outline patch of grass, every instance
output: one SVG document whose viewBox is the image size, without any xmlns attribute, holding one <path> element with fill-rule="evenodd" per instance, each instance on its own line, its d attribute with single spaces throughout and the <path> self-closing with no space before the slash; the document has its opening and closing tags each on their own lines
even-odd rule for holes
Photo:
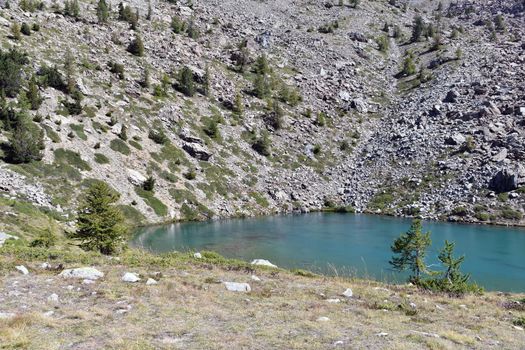
<svg viewBox="0 0 525 350">
<path fill-rule="evenodd" d="M 249 194 L 256 202 L 256 203 L 262 207 L 266 208 L 269 206 L 269 202 L 268 201 L 264 196 L 257 192 L 250 192 Z"/>
<path fill-rule="evenodd" d="M 143 150 L 143 146 L 142 148 L 141 144 L 134 140 L 129 140 L 128 143 L 135 148 L 139 150 Z"/>
<path fill-rule="evenodd" d="M 95 153 L 94 157 L 95 161 L 96 162 L 100 164 L 109 164 L 110 162 L 110 160 L 103 154 L 99 153 Z"/>
<path fill-rule="evenodd" d="M 61 141 L 59 134 L 54 131 L 51 127 L 47 125 L 43 125 L 43 127 L 45 131 L 48 138 L 54 143 L 60 143 Z"/>
<path fill-rule="evenodd" d="M 139 196 L 143 198 L 146 203 L 150 206 L 157 215 L 163 217 L 167 215 L 168 213 L 167 206 L 154 196 L 153 192 L 149 191 L 145 191 L 145 190 L 139 187 L 135 187 L 135 191 Z"/>
<path fill-rule="evenodd" d="M 80 124 L 70 124 L 70 128 L 74 131 L 79 138 L 85 141 L 87 140 L 87 136 L 84 131 L 84 125 Z"/>
<path fill-rule="evenodd" d="M 523 215 L 520 211 L 516 210 L 513 209 L 509 207 L 506 207 L 501 210 L 500 215 L 503 218 L 510 220 L 515 220 L 517 221 L 522 219 Z"/>
<path fill-rule="evenodd" d="M 124 141 L 118 138 L 114 139 L 110 142 L 110 148 L 115 151 L 127 156 L 131 153 L 130 149 Z"/>
<path fill-rule="evenodd" d="M 147 222 L 146 219 L 142 213 L 132 206 L 128 205 L 119 205 L 118 207 L 124 215 L 126 224 L 130 227 L 136 227 L 141 225 Z"/>
<path fill-rule="evenodd" d="M 72 166 L 78 169 L 90 172 L 91 168 L 88 163 L 84 161 L 81 157 L 79 153 L 68 150 L 61 148 L 54 150 L 55 163 L 60 164 L 64 164 Z"/>
<path fill-rule="evenodd" d="M 473 345 L 475 344 L 475 340 L 471 337 L 464 334 L 461 334 L 451 330 L 450 331 L 446 331 L 441 333 L 440 335 L 445 338 L 452 341 L 453 342 L 460 345 Z"/>
</svg>

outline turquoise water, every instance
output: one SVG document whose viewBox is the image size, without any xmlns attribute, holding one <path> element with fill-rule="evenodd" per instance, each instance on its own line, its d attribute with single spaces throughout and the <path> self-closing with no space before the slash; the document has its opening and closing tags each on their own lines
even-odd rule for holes
<svg viewBox="0 0 525 350">
<path fill-rule="evenodd" d="M 249 260 L 257 258 L 266 259 L 281 267 L 309 269 L 320 273 L 353 275 L 394 282 L 404 281 L 405 277 L 391 270 L 388 263 L 391 256 L 390 246 L 394 239 L 409 228 L 411 221 L 406 219 L 367 215 L 324 213 L 313 213 L 304 215 L 267 217 L 251 219 L 237 219 L 199 223 L 185 223 L 139 229 L 131 244 L 155 252 L 167 252 L 175 250 L 214 250 L 227 257 Z M 473 279 L 488 290 L 525 292 L 525 229 L 489 226 L 467 225 L 437 222 L 424 222 L 424 230 L 432 232 L 432 242 L 427 261 L 434 268 L 439 268 L 437 254 L 445 239 L 456 242 L 456 254 L 464 254 L 466 258 L 462 271 L 471 273 Z"/>
</svg>

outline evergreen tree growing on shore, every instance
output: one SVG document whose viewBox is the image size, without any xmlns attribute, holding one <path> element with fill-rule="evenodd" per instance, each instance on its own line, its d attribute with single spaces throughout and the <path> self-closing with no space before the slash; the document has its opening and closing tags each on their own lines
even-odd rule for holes
<svg viewBox="0 0 525 350">
<path fill-rule="evenodd" d="M 115 253 L 123 244 L 127 229 L 124 223 L 124 217 L 122 213 L 115 205 L 120 195 L 114 191 L 105 182 L 97 182 L 88 189 L 86 195 L 81 204 L 78 211 L 77 221 L 77 230 L 70 237 L 81 241 L 80 245 L 83 249 L 90 250 L 95 250 L 107 255 Z"/>
<path fill-rule="evenodd" d="M 390 262 L 394 269 L 401 271 L 409 269 L 412 273 L 408 280 L 418 285 L 421 280 L 422 273 L 427 272 L 427 267 L 425 263 L 426 249 L 431 245 L 430 232 L 424 233 L 422 231 L 422 225 L 420 219 L 415 219 L 412 224 L 409 230 L 396 239 L 391 247 L 392 252 L 395 254 L 392 258 Z"/>
</svg>

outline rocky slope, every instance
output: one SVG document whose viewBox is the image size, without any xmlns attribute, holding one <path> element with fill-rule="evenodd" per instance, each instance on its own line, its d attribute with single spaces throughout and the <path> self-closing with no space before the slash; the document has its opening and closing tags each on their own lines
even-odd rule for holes
<svg viewBox="0 0 525 350">
<path fill-rule="evenodd" d="M 13 3 L 2 9 L 0 33 L 4 48 L 13 47 L 28 53 L 29 61 L 23 72 L 27 78 L 45 66 L 56 66 L 64 75 L 64 57 L 69 49 L 74 60 L 74 81 L 82 96 L 82 113 L 70 116 L 62 103 L 72 98 L 58 89 L 40 86 L 43 104 L 31 113 L 46 135 L 43 161 L 26 164 L 0 164 L 0 188 L 6 197 L 29 201 L 44 207 L 49 216 L 68 222 L 84 187 L 97 180 L 106 181 L 121 194 L 122 208 L 133 223 L 267 214 L 352 205 L 356 210 L 444 219 L 523 224 L 525 172 L 522 165 L 524 154 L 524 6 L 522 1 L 444 2 L 440 10 L 434 2 L 372 1 L 353 6 L 322 2 L 280 0 L 276 1 L 237 1 L 151 2 L 151 17 L 147 20 L 148 4 L 139 0 L 128 2 L 140 14 L 136 30 L 117 18 L 118 2 L 112 2 L 112 11 L 108 24 L 97 23 L 96 3 L 80 1 L 79 18 L 64 15 L 62 1 L 46 2 L 39 8 Z M 271 72 L 266 76 L 274 90 L 264 100 L 253 95 L 256 59 L 265 53 Z M 413 20 L 418 13 L 439 35 L 440 43 L 434 50 L 432 38 L 410 43 Z M 177 76 L 184 65 L 190 68 L 199 91 L 191 98 L 177 90 Z M 13 23 L 39 24 L 40 29 L 16 41 L 10 36 Z M 426 79 L 417 73 L 404 78 L 398 74 L 410 51 Z M 173 15 L 200 33 L 197 37 L 175 32 L 170 28 Z M 126 48 L 140 34 L 145 48 L 142 58 L 130 54 Z M 252 145 L 268 131 L 270 155 L 263 156 Z M 4 219 L 0 230 L 14 230 L 22 221 Z M 153 193 L 140 187 L 149 175 L 157 181 Z M 150 136 L 162 130 L 169 142 L 157 143 Z M 504 28 L 493 28 L 497 14 L 502 14 Z M 143 82 L 146 67 L 152 83 L 146 88 Z M 208 69 L 209 96 L 202 92 Z M 235 110 L 238 94 L 242 103 L 242 114 Z M 248 68 L 239 71 L 239 56 Z M 121 65 L 122 75 L 109 69 Z M 387 50 L 378 45 L 386 37 Z M 20 105 L 21 96 L 8 101 Z M 7 141 L 10 132 L 3 131 L 2 140 Z M 274 100 L 281 100 L 277 113 Z M 294 101 L 294 90 L 302 99 Z"/>
</svg>

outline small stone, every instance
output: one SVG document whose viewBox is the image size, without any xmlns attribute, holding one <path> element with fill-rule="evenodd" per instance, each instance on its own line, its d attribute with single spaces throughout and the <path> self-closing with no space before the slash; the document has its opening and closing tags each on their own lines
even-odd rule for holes
<svg viewBox="0 0 525 350">
<path fill-rule="evenodd" d="M 24 275 L 28 275 L 29 273 L 28 269 L 23 265 L 19 265 L 19 266 L 14 267 Z"/>
<path fill-rule="evenodd" d="M 91 284 L 95 283 L 95 281 L 88 279 L 84 279 L 82 282 L 82 284 Z"/>
<path fill-rule="evenodd" d="M 52 317 L 50 316 L 54 315 L 54 311 L 46 311 L 48 312 L 44 312 L 42 315 L 46 317 Z"/>
<path fill-rule="evenodd" d="M 523 327 L 517 326 L 514 325 L 513 328 L 517 330 L 523 331 L 525 329 Z"/>
<path fill-rule="evenodd" d="M 227 282 L 223 282 L 223 283 L 228 291 L 241 292 L 250 292 L 251 290 L 251 288 L 249 284 L 247 283 Z"/>
<path fill-rule="evenodd" d="M 382 332 L 375 334 L 380 337 L 385 337 L 389 335 L 390 334 L 385 332 Z"/>
<path fill-rule="evenodd" d="M 45 262 L 43 263 L 39 266 L 43 269 L 50 269 L 51 267 L 51 265 L 49 263 Z"/>
<path fill-rule="evenodd" d="M 155 280 L 156 279 L 151 278 L 148 278 L 147 282 L 146 280 L 146 285 L 155 285 L 159 283 Z"/>
<path fill-rule="evenodd" d="M 317 322 L 327 322 L 331 320 L 327 317 L 323 316 L 318 318 L 317 317 Z"/>
<path fill-rule="evenodd" d="M 254 281 L 260 282 L 261 280 L 258 276 L 254 275 L 251 275 L 251 279 Z"/>
<path fill-rule="evenodd" d="M 336 298 L 332 299 L 327 299 L 326 302 L 331 303 L 340 303 L 341 301 L 340 299 Z"/>
<path fill-rule="evenodd" d="M 273 264 L 269 261 L 264 259 L 256 259 L 251 262 L 252 265 L 265 266 L 275 268 L 277 268 L 277 266 Z"/>
<path fill-rule="evenodd" d="M 139 276 L 138 275 L 134 273 L 127 272 L 122 276 L 121 280 L 124 282 L 133 283 L 137 282 L 141 280 Z"/>
<path fill-rule="evenodd" d="M 339 341 L 335 341 L 333 344 L 333 346 L 342 346 L 344 345 L 344 341 L 340 340 Z"/>
<path fill-rule="evenodd" d="M 199 259 L 203 258 L 202 257 L 201 253 L 199 252 L 193 254 L 194 258 Z"/>
<path fill-rule="evenodd" d="M 48 302 L 58 303 L 59 302 L 59 298 L 57 294 L 55 293 L 54 293 L 47 297 Z"/>
<path fill-rule="evenodd" d="M 343 294 L 342 295 L 348 298 L 351 298 L 353 296 L 353 292 L 352 289 L 348 288 L 343 292 Z"/>
</svg>

